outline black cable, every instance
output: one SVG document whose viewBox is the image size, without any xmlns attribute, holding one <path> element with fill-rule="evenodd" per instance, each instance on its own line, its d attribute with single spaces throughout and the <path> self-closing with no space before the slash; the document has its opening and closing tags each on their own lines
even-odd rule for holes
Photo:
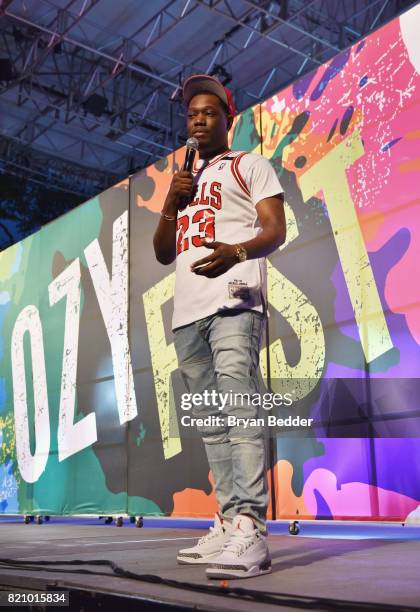
<svg viewBox="0 0 420 612">
<path fill-rule="evenodd" d="M 405 606 L 381 603 L 364 602 L 357 602 L 319 597 L 303 596 L 292 594 L 262 591 L 237 587 L 227 587 L 196 584 L 166 578 L 151 574 L 140 574 L 126 570 L 110 560 L 87 560 L 49 561 L 0 559 L 0 569 L 20 569 L 26 571 L 42 571 L 44 566 L 59 565 L 94 565 L 110 567 L 116 576 L 148 583 L 159 584 L 181 589 L 205 593 L 212 595 L 231 596 L 242 599 L 252 600 L 257 602 L 306 609 L 320 609 L 333 612 L 342 611 L 348 612 L 352 611 L 367 612 L 372 611 L 387 612 L 419 612 L 420 608 L 411 606 Z M 104 576 L 110 577 L 110 573 L 88 570 L 70 569 L 60 569 L 55 566 L 54 573 L 71 573 Z"/>
</svg>

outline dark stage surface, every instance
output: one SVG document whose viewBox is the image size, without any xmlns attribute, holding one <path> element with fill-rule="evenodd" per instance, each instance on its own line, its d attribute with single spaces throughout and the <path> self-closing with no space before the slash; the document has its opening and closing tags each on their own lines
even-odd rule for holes
<svg viewBox="0 0 420 612">
<path fill-rule="evenodd" d="M 178 548 L 185 547 L 205 532 L 206 521 L 145 520 L 143 528 L 137 529 L 126 520 L 122 528 L 107 525 L 95 518 L 83 519 L 52 517 L 50 523 L 25 525 L 19 517 L 0 517 L 0 590 L 19 588 L 44 590 L 47 584 L 77 589 L 70 593 L 71 609 L 79 609 L 78 588 L 92 598 L 92 592 L 119 594 L 143 600 L 131 600 L 131 605 L 141 610 L 154 609 L 153 601 L 160 602 L 159 609 L 170 606 L 174 609 L 229 610 L 267 610 L 271 609 L 288 610 L 306 609 L 319 610 L 362 610 L 413 609 L 420 605 L 419 561 L 420 557 L 420 526 L 403 526 L 319 523 L 315 525 L 302 523 L 300 536 L 289 536 L 287 523 L 272 523 L 268 543 L 272 553 L 273 571 L 270 575 L 244 580 L 233 580 L 226 584 L 222 595 L 199 589 L 200 585 L 206 588 L 219 589 L 221 581 L 210 581 L 205 578 L 204 567 L 177 565 L 175 558 Z M 238 587 L 242 589 L 280 595 L 269 603 L 227 592 Z M 127 571 L 150 578 L 145 580 L 116 575 L 110 566 L 91 563 L 107 559 Z M 4 559 L 25 562 L 25 567 L 13 567 L 4 563 Z M 87 565 L 63 565 L 70 560 L 83 560 Z M 349 601 L 346 605 L 323 601 L 319 598 Z M 68 570 L 99 572 L 106 575 L 72 573 Z M 135 609 L 127 602 L 115 604 L 121 609 Z M 96 595 L 96 603 L 84 609 L 97 609 L 101 595 Z M 50 566 L 35 565 L 35 561 L 55 562 Z"/>
</svg>

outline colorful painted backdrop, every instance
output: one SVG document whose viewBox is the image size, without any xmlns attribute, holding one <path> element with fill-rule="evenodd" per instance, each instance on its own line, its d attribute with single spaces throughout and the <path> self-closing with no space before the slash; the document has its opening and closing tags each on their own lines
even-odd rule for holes
<svg viewBox="0 0 420 612">
<path fill-rule="evenodd" d="M 276 518 L 336 518 L 405 520 L 420 504 L 420 429 L 415 392 L 420 362 L 420 312 L 417 270 L 420 252 L 420 45 L 415 27 L 420 19 L 419 5 L 273 97 L 237 116 L 231 135 L 232 149 L 260 152 L 271 160 L 286 192 L 287 242 L 269 258 L 270 331 L 261 358 L 263 377 L 270 375 L 273 391 L 284 379 L 295 380 L 305 410 L 324 424 L 312 437 L 278 435 L 270 465 Z M 216 508 L 211 477 L 199 438 L 176 436 L 179 417 L 178 395 L 182 390 L 170 328 L 175 267 L 161 267 L 153 258 L 152 237 L 173 172 L 181 166 L 185 152 L 180 150 L 76 209 L 0 255 L 0 511 L 7 513 L 41 512 L 46 514 L 119 513 L 210 517 Z M 375 426 L 359 427 L 367 414 Z"/>
</svg>

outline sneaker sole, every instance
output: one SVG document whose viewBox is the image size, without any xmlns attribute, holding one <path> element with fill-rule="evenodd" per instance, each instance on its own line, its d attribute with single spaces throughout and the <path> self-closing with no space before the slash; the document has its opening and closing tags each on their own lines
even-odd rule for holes
<svg viewBox="0 0 420 612">
<path fill-rule="evenodd" d="M 211 579 L 216 579 L 223 578 L 221 579 L 242 578 L 248 578 L 265 574 L 271 573 L 272 570 L 271 561 L 260 566 L 255 565 L 251 567 L 247 570 L 237 570 L 231 569 L 227 566 L 224 568 L 212 568 L 210 567 L 206 569 L 206 576 Z"/>
<path fill-rule="evenodd" d="M 213 554 L 206 557 L 198 558 L 194 558 L 179 556 L 177 556 L 177 563 L 179 564 L 194 565 L 201 565 L 211 563 L 213 559 L 219 555 L 221 551 L 217 551 L 219 552 Z"/>
</svg>

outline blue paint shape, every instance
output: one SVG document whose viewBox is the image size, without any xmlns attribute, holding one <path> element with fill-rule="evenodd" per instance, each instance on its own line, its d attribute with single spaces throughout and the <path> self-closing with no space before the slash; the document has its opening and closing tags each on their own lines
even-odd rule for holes
<svg viewBox="0 0 420 612">
<path fill-rule="evenodd" d="M 361 41 L 357 47 L 355 52 L 356 54 L 356 55 L 361 51 L 365 44 L 365 41 Z"/>
<path fill-rule="evenodd" d="M 10 475 L 12 475 L 14 470 L 14 463 L 11 459 L 10 456 L 6 461 L 4 465 L 7 470 L 7 474 Z"/>
<path fill-rule="evenodd" d="M 332 126 L 328 136 L 327 138 L 327 142 L 329 142 L 331 139 L 335 131 L 338 121 L 338 119 L 336 118 Z"/>
<path fill-rule="evenodd" d="M 301 168 L 305 165 L 307 160 L 305 156 L 301 156 L 297 157 L 294 163 L 296 167 Z"/>
<path fill-rule="evenodd" d="M 6 390 L 6 379 L 4 378 L 0 378 L 0 414 L 6 411 L 6 401 L 7 397 Z M 1 356 L 1 351 L 0 354 Z"/>
<path fill-rule="evenodd" d="M 364 75 L 360 80 L 359 83 L 359 87 L 361 87 L 361 88 L 367 83 L 369 79 L 368 75 Z"/>
<path fill-rule="evenodd" d="M 0 512 L 5 512 L 8 505 L 8 504 L 7 500 L 2 500 L 0 503 Z"/>
<path fill-rule="evenodd" d="M 311 83 L 314 78 L 317 71 L 315 70 L 303 76 L 303 77 L 293 84 L 293 93 L 294 97 L 298 100 L 302 99 L 309 87 Z"/>
<path fill-rule="evenodd" d="M 342 120 L 340 124 L 340 135 L 344 135 L 347 130 L 354 112 L 354 108 L 350 105 L 346 110 L 343 116 Z"/>
<path fill-rule="evenodd" d="M 402 137 L 399 137 L 394 139 L 382 146 L 381 151 L 382 152 L 386 151 L 391 148 L 391 147 L 402 139 Z"/>
<path fill-rule="evenodd" d="M 326 69 L 321 79 L 318 84 L 313 91 L 310 97 L 311 101 L 319 99 L 325 89 L 330 81 L 342 70 L 348 61 L 350 54 L 350 49 L 349 49 L 342 53 L 341 53 L 334 58 Z"/>
<path fill-rule="evenodd" d="M 333 473 L 337 480 L 337 488 L 352 482 L 372 484 L 372 476 L 369 466 L 373 443 L 376 462 L 376 486 L 410 497 L 420 502 L 420 470 L 416 468 L 420 454 L 420 437 L 411 437 L 413 425 L 408 420 L 406 434 L 393 438 L 375 438 L 373 442 L 368 439 L 348 438 L 322 438 L 318 440 L 326 447 L 324 454 L 308 459 L 303 466 L 305 482 L 314 470 L 324 469 Z M 368 253 L 370 259 L 383 310 L 387 315 L 387 324 L 392 338 L 404 338 L 404 353 L 412 363 L 419 364 L 420 348 L 408 328 L 405 315 L 392 312 L 385 298 L 386 277 L 408 250 L 410 243 L 410 231 L 406 228 L 401 228 L 377 251 Z M 334 272 L 333 283 L 336 291 L 335 318 L 342 321 L 355 316 L 349 299 L 343 273 Z M 404 376 L 403 371 L 395 368 L 391 375 L 397 377 Z M 386 369 L 382 366 L 378 371 L 384 371 L 387 377 Z"/>
<path fill-rule="evenodd" d="M 0 304 L 0 360 L 3 359 L 4 345 L 4 341 L 3 334 L 4 336 L 3 327 L 4 321 L 6 317 L 8 309 L 10 308 L 10 302 L 4 304 Z"/>
<path fill-rule="evenodd" d="M 316 499 L 317 505 L 317 511 L 316 520 L 331 520 L 334 518 L 330 509 L 325 499 L 317 489 L 314 489 L 314 494 Z"/>
<path fill-rule="evenodd" d="M 19 242 L 16 247 L 16 257 L 14 262 L 12 266 L 11 273 L 12 275 L 19 271 L 19 270 L 21 263 L 23 252 L 23 245 Z"/>
</svg>

